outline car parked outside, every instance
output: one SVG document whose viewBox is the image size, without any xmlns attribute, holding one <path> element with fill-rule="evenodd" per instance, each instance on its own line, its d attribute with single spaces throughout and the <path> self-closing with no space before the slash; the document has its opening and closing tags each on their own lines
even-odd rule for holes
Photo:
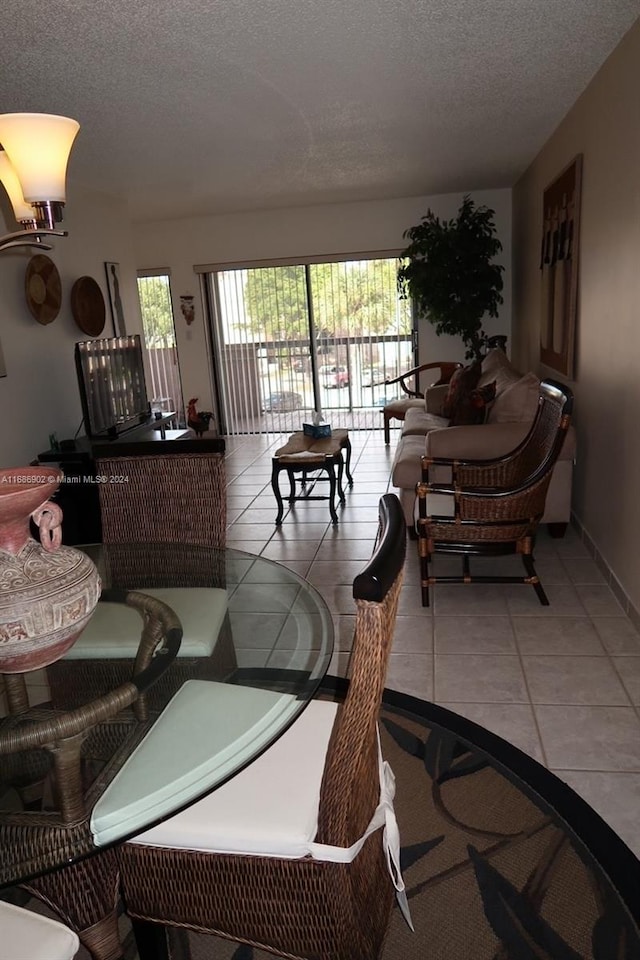
<svg viewBox="0 0 640 960">
<path fill-rule="evenodd" d="M 337 365 L 324 365 L 319 368 L 320 384 L 327 388 L 338 388 L 348 386 L 349 382 L 349 375 L 346 367 Z"/>
<path fill-rule="evenodd" d="M 303 405 L 303 397 L 298 393 L 289 391 L 273 392 L 264 402 L 264 412 L 290 412 L 300 409 Z"/>
</svg>

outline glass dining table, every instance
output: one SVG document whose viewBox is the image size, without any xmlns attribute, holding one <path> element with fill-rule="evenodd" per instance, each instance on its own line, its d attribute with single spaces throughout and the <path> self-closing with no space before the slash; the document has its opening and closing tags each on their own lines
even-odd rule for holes
<svg viewBox="0 0 640 960">
<path fill-rule="evenodd" d="M 62 910 L 96 960 L 118 960 L 122 955 L 115 908 L 118 880 L 116 845 L 188 806 L 238 773 L 277 739 L 300 714 L 324 678 L 333 652 L 333 622 L 325 601 L 312 585 L 287 567 L 243 551 L 178 544 L 119 543 L 81 546 L 96 563 L 102 582 L 102 595 L 90 622 L 65 656 L 44 669 L 34 689 L 23 674 L 3 676 L 9 711 L 0 721 L 0 889 L 20 885 Z M 30 689 L 42 691 L 32 705 Z"/>
</svg>

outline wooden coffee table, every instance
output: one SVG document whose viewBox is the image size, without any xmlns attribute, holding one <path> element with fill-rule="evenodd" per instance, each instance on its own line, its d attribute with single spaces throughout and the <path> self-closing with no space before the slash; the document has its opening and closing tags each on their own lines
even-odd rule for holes
<svg viewBox="0 0 640 960">
<path fill-rule="evenodd" d="M 301 430 L 292 434 L 285 445 L 277 450 L 272 461 L 272 486 L 278 506 L 276 525 L 281 525 L 284 512 L 283 501 L 279 486 L 279 475 L 282 470 L 286 470 L 289 478 L 290 488 L 288 502 L 293 503 L 298 500 L 328 500 L 332 524 L 338 524 L 338 518 L 335 508 L 335 496 L 337 490 L 340 503 L 346 502 L 342 481 L 345 472 L 350 488 L 353 484 L 353 478 L 350 471 L 351 447 L 347 429 L 333 430 L 331 437 L 316 439 L 306 436 Z M 309 471 L 326 471 L 327 477 L 316 477 L 315 480 L 329 480 L 329 495 L 312 494 L 305 492 Z M 300 482 L 300 492 L 296 493 L 296 482 Z M 298 479 L 295 474 L 302 474 Z"/>
</svg>

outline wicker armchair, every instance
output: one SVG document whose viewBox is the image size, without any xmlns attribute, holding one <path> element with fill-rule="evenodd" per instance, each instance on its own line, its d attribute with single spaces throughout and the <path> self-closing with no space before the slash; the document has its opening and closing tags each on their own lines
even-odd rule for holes
<svg viewBox="0 0 640 960">
<path fill-rule="evenodd" d="M 439 370 L 439 378 L 430 381 L 429 386 L 434 386 L 448 383 L 456 369 L 463 365 L 456 362 L 438 362 L 427 363 L 416 367 L 395 378 L 384 381 L 385 385 L 399 384 L 406 397 L 392 401 L 384 406 L 383 410 L 384 424 L 384 439 L 387 446 L 390 442 L 390 422 L 392 418 L 404 421 L 407 411 L 412 407 L 424 408 L 424 393 L 419 391 L 419 376 L 423 371 L 433 369 Z M 415 389 L 410 388 L 407 382 L 415 377 Z"/>
<path fill-rule="evenodd" d="M 276 743 L 238 775 L 199 802 L 118 849 L 125 909 L 135 921 L 136 935 L 152 956 L 167 927 L 185 928 L 251 944 L 284 957 L 335 960 L 373 960 L 380 955 L 394 896 L 380 826 L 384 824 L 381 782 L 386 771 L 379 758 L 377 722 L 392 639 L 405 553 L 405 523 L 396 495 L 385 495 L 380 502 L 380 533 L 376 549 L 362 573 L 354 579 L 353 592 L 357 607 L 349 689 L 344 704 L 316 699 Z M 351 862 L 337 862 L 366 833 L 368 825 L 374 827 Z M 403 887 L 398 871 L 393 881 L 399 890 Z"/>
<path fill-rule="evenodd" d="M 549 601 L 536 573 L 533 555 L 535 531 L 543 513 L 552 470 L 562 446 L 570 423 L 574 396 L 564 384 L 544 379 L 540 385 L 537 415 L 526 438 L 510 454 L 490 460 L 452 460 L 441 458 L 422 457 L 422 482 L 416 486 L 418 509 L 417 527 L 423 606 L 429 606 L 429 586 L 438 583 L 523 583 L 533 586 L 541 604 L 548 605 Z M 474 556 L 496 556 L 515 553 L 521 554 L 526 576 L 471 576 L 469 557 Z M 433 553 L 462 554 L 462 576 L 438 576 L 431 575 L 429 566 Z M 450 495 L 453 499 L 453 516 L 430 515 L 427 497 L 434 494 Z M 450 467 L 451 484 L 429 483 L 429 470 L 434 465 Z"/>
<path fill-rule="evenodd" d="M 197 440 L 161 441 L 108 445 L 94 448 L 97 475 L 112 478 L 126 477 L 126 482 L 103 482 L 98 485 L 104 546 L 103 555 L 111 587 L 143 590 L 173 606 L 175 595 L 187 608 L 175 611 L 183 624 L 184 637 L 177 664 L 161 679 L 161 687 L 169 683 L 176 690 L 184 680 L 197 675 L 222 679 L 237 666 L 226 608 L 224 551 L 226 535 L 226 485 L 224 459 L 225 443 L 221 438 Z M 94 617 L 62 662 L 46 669 L 55 706 L 69 709 L 131 677 L 140 634 L 122 622 L 122 610 L 109 611 L 99 604 Z M 197 593 L 184 591 L 193 588 L 210 588 L 205 602 L 210 606 L 211 634 L 215 640 L 214 599 L 221 624 L 218 639 L 209 656 L 191 653 L 194 647 L 189 633 L 190 609 L 196 602 Z M 104 618 L 117 615 L 112 628 L 118 635 L 120 661 L 95 659 L 94 634 L 109 628 Z"/>
</svg>

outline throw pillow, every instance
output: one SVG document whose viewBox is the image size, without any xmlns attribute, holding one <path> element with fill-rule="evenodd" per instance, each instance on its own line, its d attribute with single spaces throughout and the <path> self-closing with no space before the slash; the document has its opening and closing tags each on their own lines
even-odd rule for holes
<svg viewBox="0 0 640 960">
<path fill-rule="evenodd" d="M 525 375 L 499 392 L 488 413 L 487 422 L 518 422 L 533 421 L 537 410 L 540 379 L 531 372 Z"/>
<path fill-rule="evenodd" d="M 470 392 L 468 404 L 460 404 L 449 421 L 449 426 L 472 425 L 480 424 L 485 422 L 488 407 L 495 398 L 496 394 L 496 382 L 479 387 Z"/>
<path fill-rule="evenodd" d="M 477 415 L 471 401 L 471 394 L 477 387 L 481 372 L 481 361 L 476 361 L 468 366 L 456 370 L 451 378 L 448 391 L 442 406 L 442 415 L 449 419 L 449 426 L 476 422 L 473 418 Z"/>
</svg>

